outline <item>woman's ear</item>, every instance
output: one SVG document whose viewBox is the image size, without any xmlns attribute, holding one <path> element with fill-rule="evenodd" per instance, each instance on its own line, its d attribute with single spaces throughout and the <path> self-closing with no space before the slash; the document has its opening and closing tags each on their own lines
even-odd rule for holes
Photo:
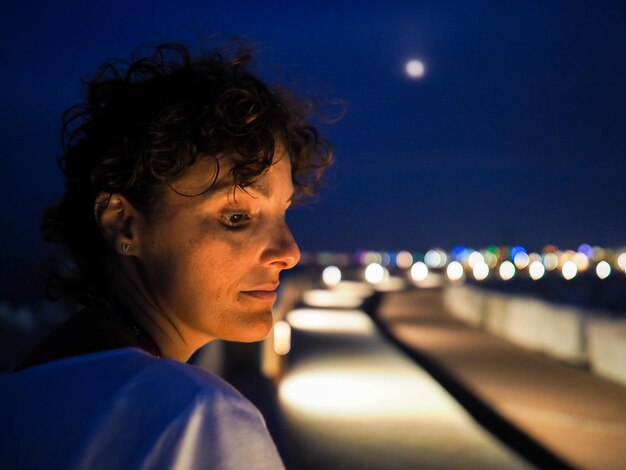
<svg viewBox="0 0 626 470">
<path fill-rule="evenodd" d="M 138 239 L 138 220 L 141 216 L 124 195 L 101 192 L 96 196 L 94 207 L 94 212 L 97 223 L 103 236 L 113 250 L 118 253 L 124 255 L 132 255 L 136 250 Z"/>
</svg>

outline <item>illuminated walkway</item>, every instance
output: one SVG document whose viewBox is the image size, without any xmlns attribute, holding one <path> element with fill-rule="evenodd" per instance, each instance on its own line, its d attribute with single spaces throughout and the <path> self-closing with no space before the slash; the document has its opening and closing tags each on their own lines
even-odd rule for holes
<svg viewBox="0 0 626 470">
<path fill-rule="evenodd" d="M 447 314 L 442 304 L 440 290 L 415 290 L 386 294 L 377 310 L 377 316 L 391 333 L 433 365 L 456 381 L 538 442 L 578 468 L 589 469 L 624 469 L 626 460 L 626 388 L 582 370 L 526 350 L 464 324 Z"/>
<path fill-rule="evenodd" d="M 292 349 L 287 358 L 286 374 L 280 386 L 279 395 L 291 451 L 286 463 L 292 468 L 300 470 L 319 469 L 507 469 L 530 468 L 527 464 L 482 429 L 440 385 L 381 336 L 368 316 L 359 310 L 302 309 L 289 313 L 288 319 L 292 326 Z"/>
</svg>

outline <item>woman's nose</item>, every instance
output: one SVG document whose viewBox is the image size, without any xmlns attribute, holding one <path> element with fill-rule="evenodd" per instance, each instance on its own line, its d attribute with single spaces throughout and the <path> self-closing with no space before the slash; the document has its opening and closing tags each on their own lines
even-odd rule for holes
<svg viewBox="0 0 626 470">
<path fill-rule="evenodd" d="M 299 262 L 301 254 L 293 235 L 285 222 L 276 226 L 272 231 L 270 240 L 262 256 L 262 262 L 276 266 L 280 266 L 281 269 L 289 269 L 293 267 Z"/>
</svg>

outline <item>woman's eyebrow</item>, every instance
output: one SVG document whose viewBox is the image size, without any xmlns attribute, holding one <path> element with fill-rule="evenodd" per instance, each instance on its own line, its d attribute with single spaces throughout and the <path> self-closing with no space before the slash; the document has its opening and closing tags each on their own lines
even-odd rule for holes
<svg viewBox="0 0 626 470">
<path fill-rule="evenodd" d="M 252 183 L 246 188 L 249 188 L 268 199 L 271 198 L 272 194 L 272 190 L 268 183 L 264 181 L 257 181 Z"/>
<path fill-rule="evenodd" d="M 268 183 L 264 181 L 258 181 L 250 184 L 246 189 L 249 188 L 253 191 L 268 199 L 272 198 L 273 192 L 272 187 Z M 291 203 L 295 194 L 294 190 L 289 196 L 286 201 L 287 203 Z"/>
<path fill-rule="evenodd" d="M 255 181 L 240 189 L 245 192 L 249 190 L 262 196 L 267 199 L 271 198 L 273 194 L 273 191 L 270 185 L 265 181 Z M 220 196 L 221 194 L 234 189 L 236 186 L 230 182 L 223 181 L 215 184 L 213 186 L 207 193 L 208 197 Z M 294 199 L 295 192 L 292 192 L 285 202 L 290 202 Z"/>
<path fill-rule="evenodd" d="M 253 182 L 241 188 L 231 182 L 224 181 L 215 183 L 206 193 L 208 197 L 213 197 L 222 195 L 222 194 L 232 190 L 238 188 L 245 192 L 251 191 L 260 195 L 267 199 L 271 198 L 273 193 L 271 187 L 266 182 L 262 181 Z"/>
</svg>

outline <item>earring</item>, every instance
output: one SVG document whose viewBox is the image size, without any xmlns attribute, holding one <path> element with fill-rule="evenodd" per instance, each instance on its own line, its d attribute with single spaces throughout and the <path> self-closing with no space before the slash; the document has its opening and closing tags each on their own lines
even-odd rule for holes
<svg viewBox="0 0 626 470">
<path fill-rule="evenodd" d="M 121 245 L 122 251 L 122 252 L 126 254 L 127 253 L 128 253 L 130 246 L 129 244 L 123 244 Z"/>
</svg>

